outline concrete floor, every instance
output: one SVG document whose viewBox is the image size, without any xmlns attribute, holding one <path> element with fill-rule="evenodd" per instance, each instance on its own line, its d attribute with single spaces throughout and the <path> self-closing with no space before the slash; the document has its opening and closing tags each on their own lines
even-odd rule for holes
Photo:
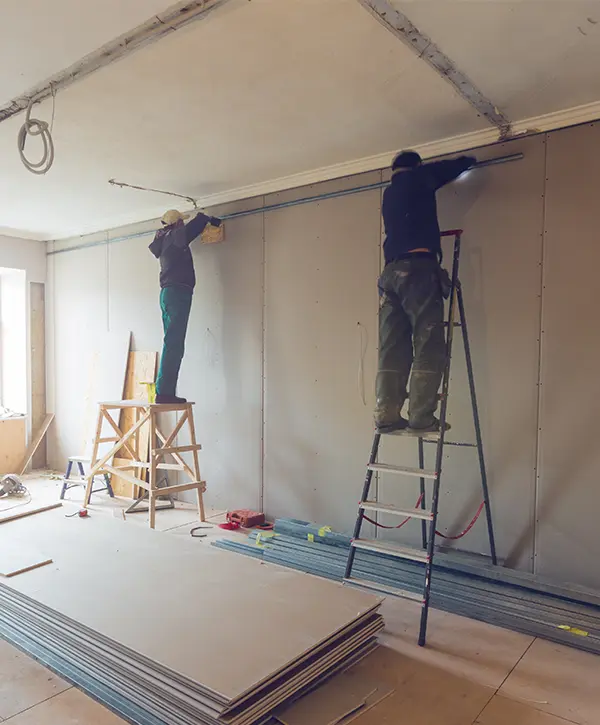
<svg viewBox="0 0 600 725">
<path fill-rule="evenodd" d="M 388 598 L 383 605 L 386 628 L 380 649 L 356 666 L 395 686 L 394 694 L 352 722 L 356 725 L 558 725 L 599 725 L 600 719 L 600 658 L 564 647 L 443 612 L 431 611 L 428 646 L 420 649 L 415 642 L 420 607 L 412 602 Z M 16 725 L 118 725 L 122 720 L 7 643 L 0 641 L 0 721 Z M 158 528 L 174 535 L 187 535 L 196 518 L 194 508 L 184 504 L 173 510 L 162 512 L 157 518 Z M 110 501 L 105 494 L 96 494 L 90 515 L 120 515 L 129 502 L 123 499 Z M 58 482 L 37 477 L 28 482 L 37 502 L 56 499 Z M 209 545 L 212 538 L 239 534 L 225 532 L 215 526 L 197 545 Z M 132 523 L 147 525 L 144 513 L 127 516 Z M 221 521 L 222 512 L 210 511 L 210 523 Z M 74 489 L 69 496 L 78 504 L 81 493 Z"/>
</svg>

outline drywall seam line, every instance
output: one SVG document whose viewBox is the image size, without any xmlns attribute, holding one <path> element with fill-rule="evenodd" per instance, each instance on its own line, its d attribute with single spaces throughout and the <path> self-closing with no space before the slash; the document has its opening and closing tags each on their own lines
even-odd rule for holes
<svg viewBox="0 0 600 725">
<path fill-rule="evenodd" d="M 110 319 L 110 251 L 109 236 L 107 232 L 106 237 L 106 307 L 106 328 L 107 332 L 111 332 Z"/>
<path fill-rule="evenodd" d="M 266 297 L 267 293 L 266 286 L 267 282 L 266 253 L 266 240 L 265 217 L 263 212 L 261 216 L 262 230 L 262 268 L 261 273 L 262 277 L 261 284 L 262 299 L 261 320 L 261 447 L 260 474 L 259 511 L 264 513 L 265 497 L 265 466 L 266 444 L 266 330 Z M 262 200 L 262 206 L 265 207 L 265 198 L 263 195 Z"/>
<path fill-rule="evenodd" d="M 542 398 L 543 394 L 542 380 L 543 364 L 542 358 L 543 352 L 544 321 L 545 283 L 546 276 L 545 263 L 547 223 L 548 142 L 549 144 L 549 137 L 547 133 L 544 142 L 543 191 L 540 266 L 540 276 L 539 280 L 540 288 L 538 356 L 537 383 L 537 410 L 535 448 L 534 504 L 533 518 L 532 555 L 532 574 L 537 572 L 537 557 L 539 528 L 538 515 L 540 499 L 540 471 L 542 452 L 541 431 L 541 420 L 543 404 Z"/>
<path fill-rule="evenodd" d="M 379 201 L 379 235 L 378 274 L 380 275 L 383 270 L 384 264 L 384 254 L 383 250 L 384 234 L 384 228 L 382 211 L 383 203 L 383 186 L 380 190 Z M 379 293 L 377 288 L 377 334 L 375 350 L 376 352 L 376 375 L 379 367 L 379 299 Z M 380 490 L 383 486 L 380 487 L 380 475 L 379 471 L 375 471 L 375 494 L 374 499 L 379 502 Z M 380 528 L 375 526 L 374 539 L 380 538 Z M 375 512 L 375 519 L 379 524 L 379 512 Z M 382 185 L 384 183 L 383 174 L 383 169 L 380 173 Z"/>
<path fill-rule="evenodd" d="M 298 199 L 264 206 L 259 206 L 248 210 L 220 215 L 223 220 L 233 219 L 272 211 L 326 199 L 330 199 L 387 187 L 389 182 L 380 181 L 375 183 L 332 192 L 328 192 Z M 474 168 L 478 168 L 521 160 L 523 156 L 522 152 L 510 155 L 484 160 L 476 164 Z M 89 242 L 47 252 L 47 256 L 54 255 L 105 244 L 107 240 L 103 239 L 95 242 Z M 117 237 L 110 239 L 108 243 L 116 243 L 153 234 L 158 226 L 157 220 L 147 220 L 157 224 L 156 228 Z"/>
<path fill-rule="evenodd" d="M 228 0 L 190 0 L 186 2 L 178 2 L 162 12 L 85 56 L 70 66 L 38 84 L 0 108 L 0 123 L 26 109 L 31 101 L 37 103 L 66 88 L 74 83 L 153 42 L 158 40 L 190 23 L 204 18 L 213 10 L 225 4 Z"/>
<path fill-rule="evenodd" d="M 490 123 L 498 128 L 501 139 L 507 138 L 511 131 L 511 124 L 507 117 L 480 91 L 466 75 L 459 70 L 451 59 L 426 35 L 421 32 L 410 20 L 406 15 L 400 12 L 387 0 L 357 0 L 363 7 L 410 49 L 433 68 L 435 72 L 452 85 L 459 95 Z"/>
</svg>

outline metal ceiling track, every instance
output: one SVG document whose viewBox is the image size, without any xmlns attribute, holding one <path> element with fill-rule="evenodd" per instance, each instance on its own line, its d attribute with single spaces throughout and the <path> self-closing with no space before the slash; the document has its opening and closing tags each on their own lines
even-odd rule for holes
<svg viewBox="0 0 600 725">
<path fill-rule="evenodd" d="M 480 115 L 486 118 L 488 122 L 498 128 L 501 140 L 507 138 L 511 131 L 511 123 L 501 111 L 478 89 L 468 77 L 457 68 L 452 60 L 427 36 L 420 31 L 410 20 L 407 16 L 396 9 L 389 0 L 357 0 L 363 7 L 419 57 L 426 62 L 443 78 L 450 83 L 464 100 L 471 104 Z"/>
<path fill-rule="evenodd" d="M 72 65 L 32 88 L 21 96 L 0 107 L 0 123 L 25 110 L 31 102 L 38 103 L 102 68 L 179 29 L 192 22 L 203 19 L 212 11 L 224 5 L 228 0 L 189 0 L 185 2 L 179 2 L 149 20 L 82 58 Z"/>
<path fill-rule="evenodd" d="M 223 220 L 236 219 L 242 217 L 258 214 L 263 214 L 284 208 L 306 204 L 324 200 L 366 192 L 387 187 L 390 181 L 383 181 L 330 192 L 326 192 L 288 201 L 255 207 L 242 211 L 222 214 L 218 216 Z M 84 242 L 68 247 L 46 252 L 47 256 L 51 256 L 79 250 L 85 248 L 116 243 L 147 236 L 154 233 L 155 229 L 147 230 L 91 242 Z M 474 165 L 471 170 L 522 160 L 524 156 L 522 152 L 509 155 L 482 160 Z M 163 192 L 118 182 L 114 185 L 170 194 L 193 202 L 196 209 L 198 206 L 198 201 L 192 198 L 170 192 Z M 83 236 L 96 236 L 97 232 Z M 158 220 L 146 220 L 150 222 Z"/>
</svg>

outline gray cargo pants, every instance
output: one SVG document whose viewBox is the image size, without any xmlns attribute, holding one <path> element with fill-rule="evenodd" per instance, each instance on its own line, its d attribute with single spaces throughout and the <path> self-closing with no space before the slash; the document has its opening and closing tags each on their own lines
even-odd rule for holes
<svg viewBox="0 0 600 725">
<path fill-rule="evenodd" d="M 392 425 L 400 419 L 400 413 L 407 396 L 407 386 L 411 368 L 409 403 L 409 425 L 413 428 L 425 428 L 434 424 L 434 415 L 438 401 L 437 396 L 443 373 L 446 351 L 444 328 L 444 311 L 438 261 L 432 256 L 416 256 L 410 259 L 404 259 L 387 264 L 379 280 L 379 289 L 381 297 L 379 316 L 379 366 L 376 385 L 377 404 L 375 414 L 376 426 Z"/>
</svg>

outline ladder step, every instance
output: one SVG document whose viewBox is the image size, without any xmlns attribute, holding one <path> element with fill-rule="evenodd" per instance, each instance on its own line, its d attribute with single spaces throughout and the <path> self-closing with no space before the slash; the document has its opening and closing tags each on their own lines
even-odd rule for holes
<svg viewBox="0 0 600 725">
<path fill-rule="evenodd" d="M 374 511 L 396 515 L 427 520 L 431 520 L 433 517 L 433 513 L 427 509 L 415 508 L 409 508 L 405 509 L 399 508 L 391 504 L 384 504 L 368 500 L 366 501 L 360 502 L 359 507 L 364 510 Z"/>
<path fill-rule="evenodd" d="M 351 541 L 351 545 L 356 548 L 391 555 L 400 558 L 413 560 L 423 562 L 427 562 L 429 559 L 426 551 L 424 551 L 400 545 L 393 542 L 385 542 L 377 540 L 367 539 L 355 539 Z"/>
<path fill-rule="evenodd" d="M 422 603 L 423 599 L 423 595 L 409 591 L 385 585 L 370 581 L 351 577 L 343 578 L 343 582 L 351 586 L 365 588 L 378 592 Z"/>
<path fill-rule="evenodd" d="M 369 464 L 367 467 L 368 470 L 376 472 L 384 472 L 400 474 L 401 475 L 414 476 L 422 478 L 435 479 L 437 478 L 437 473 L 433 471 L 410 467 L 402 467 L 379 463 L 375 464 Z"/>
<path fill-rule="evenodd" d="M 420 438 L 426 441 L 431 442 L 435 442 L 439 441 L 440 437 L 440 432 L 432 432 L 420 434 L 417 432 L 408 428 L 399 430 L 386 433 L 381 433 L 384 435 L 388 435 L 415 438 Z"/>
</svg>

